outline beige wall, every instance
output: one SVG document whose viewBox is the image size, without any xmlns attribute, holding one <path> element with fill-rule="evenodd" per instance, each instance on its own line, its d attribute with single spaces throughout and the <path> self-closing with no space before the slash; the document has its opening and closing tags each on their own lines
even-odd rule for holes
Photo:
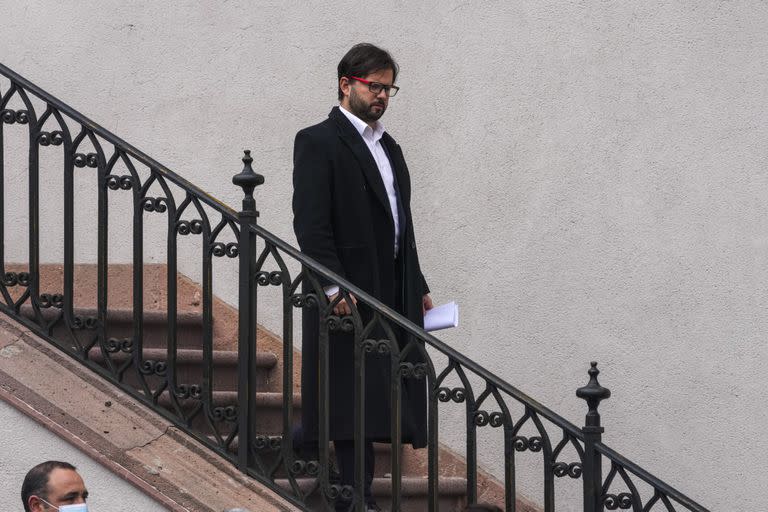
<svg viewBox="0 0 768 512">
<path fill-rule="evenodd" d="M 714 510 L 759 510 L 768 497 L 757 462 L 768 458 L 762 430 L 768 419 L 764 400 L 768 285 L 768 192 L 765 105 L 768 98 L 768 5 L 764 2 L 598 2 L 527 1 L 427 2 L 54 2 L 1 0 L 0 60 L 236 208 L 240 194 L 231 184 L 243 148 L 252 148 L 256 167 L 268 180 L 257 194 L 262 224 L 290 241 L 291 147 L 297 129 L 323 119 L 335 100 L 335 64 L 350 44 L 366 39 L 389 48 L 401 63 L 400 92 L 383 121 L 405 150 L 413 179 L 415 220 L 423 265 L 437 302 L 458 299 L 462 309 L 462 326 L 441 338 L 579 425 L 586 409 L 573 391 L 585 383 L 589 359 L 598 359 L 612 397 L 602 408 L 608 443 Z M 461 450 L 463 439 L 453 419 L 443 421 L 443 440 Z M 491 443 L 483 443 L 482 462 L 498 472 L 501 452 Z M 114 242 L 114 259 L 129 259 L 130 240 L 123 235 Z M 237 290 L 224 279 L 218 293 L 233 300 Z M 61 242 L 52 238 L 46 257 L 56 260 Z M 92 260 L 93 252 L 83 238 L 78 258 Z M 278 315 L 265 312 L 260 319 L 277 329 Z M 84 207 L 81 223 L 93 226 L 93 215 Z M 25 255 L 24 245 L 14 238 L 17 255 Z M 53 207 L 46 213 L 53 223 L 59 217 Z"/>
</svg>

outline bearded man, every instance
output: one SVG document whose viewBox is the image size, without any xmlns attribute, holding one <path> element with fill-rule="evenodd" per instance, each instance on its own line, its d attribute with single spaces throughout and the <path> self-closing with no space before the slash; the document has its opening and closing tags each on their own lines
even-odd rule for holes
<svg viewBox="0 0 768 512">
<path fill-rule="evenodd" d="M 371 44 L 361 43 L 351 48 L 338 64 L 338 106 L 334 107 L 325 121 L 297 132 L 294 148 L 293 200 L 294 228 L 300 248 L 306 254 L 419 325 L 423 325 L 423 312 L 433 307 L 419 264 L 410 208 L 411 189 L 409 173 L 401 148 L 385 130 L 380 120 L 399 88 L 394 85 L 398 72 L 397 64 L 388 52 Z M 355 395 L 364 391 L 355 388 L 354 353 L 354 334 L 331 332 L 329 336 L 329 378 L 330 438 L 334 443 L 342 484 L 354 485 L 354 425 Z M 373 442 L 390 442 L 391 394 L 390 355 L 373 353 L 365 356 L 365 481 L 363 486 L 368 510 L 379 510 L 371 496 L 374 462 Z M 318 441 L 318 387 L 319 365 L 318 350 L 320 326 L 318 309 L 305 308 L 302 321 L 302 415 L 304 444 L 309 445 Z M 427 445 L 425 380 L 411 377 L 403 380 L 401 440 L 418 448 Z M 331 303 L 338 298 L 339 289 L 331 283 L 320 282 Z M 350 315 L 351 305 L 343 299 L 333 308 L 336 315 Z M 395 329 L 399 351 L 409 343 L 402 331 Z M 372 318 L 371 311 L 358 303 L 364 324 Z M 420 356 L 411 349 L 407 361 L 418 362 Z M 379 339 L 387 335 L 379 328 L 370 337 Z M 348 510 L 348 504 L 337 502 L 337 510 Z"/>
</svg>

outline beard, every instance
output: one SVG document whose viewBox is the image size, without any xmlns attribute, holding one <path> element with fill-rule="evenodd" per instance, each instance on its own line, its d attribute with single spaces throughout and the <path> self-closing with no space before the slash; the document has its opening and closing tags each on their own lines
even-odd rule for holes
<svg viewBox="0 0 768 512">
<path fill-rule="evenodd" d="M 382 116 L 386 109 L 386 104 L 377 98 L 370 104 L 358 96 L 353 88 L 350 93 L 349 105 L 350 105 L 351 112 L 366 123 L 376 121 Z"/>
</svg>

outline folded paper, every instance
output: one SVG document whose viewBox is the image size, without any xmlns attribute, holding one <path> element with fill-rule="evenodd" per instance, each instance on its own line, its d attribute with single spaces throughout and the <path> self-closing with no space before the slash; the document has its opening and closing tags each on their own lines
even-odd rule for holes
<svg viewBox="0 0 768 512">
<path fill-rule="evenodd" d="M 447 328 L 457 327 L 459 318 L 458 306 L 455 302 L 451 302 L 433 308 L 427 311 L 424 317 L 424 329 L 427 331 L 434 331 Z"/>
</svg>

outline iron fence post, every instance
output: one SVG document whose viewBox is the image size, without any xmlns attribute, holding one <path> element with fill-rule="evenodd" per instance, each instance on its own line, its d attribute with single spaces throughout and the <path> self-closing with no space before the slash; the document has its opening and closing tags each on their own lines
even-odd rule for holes
<svg viewBox="0 0 768 512">
<path fill-rule="evenodd" d="M 586 415 L 585 424 L 582 430 L 584 437 L 584 461 L 583 466 L 584 512 L 603 512 L 602 493 L 602 462 L 600 453 L 595 449 L 596 443 L 601 442 L 602 434 L 604 430 L 601 423 L 598 407 L 601 401 L 610 397 L 610 390 L 601 386 L 596 378 L 600 372 L 597 368 L 597 362 L 593 361 L 589 370 L 590 380 L 586 386 L 577 389 L 576 395 L 587 402 L 589 409 Z"/>
<path fill-rule="evenodd" d="M 255 376 L 257 305 L 257 288 L 254 278 L 256 262 L 256 235 L 249 229 L 250 224 L 255 223 L 258 215 L 253 194 L 255 187 L 264 183 L 264 177 L 254 172 L 251 165 L 252 161 L 249 150 L 245 150 L 243 159 L 244 169 L 232 179 L 233 183 L 243 189 L 244 193 L 241 210 L 238 214 L 240 224 L 239 241 L 239 315 L 238 368 L 238 467 L 245 472 L 252 465 L 251 445 L 253 417 L 255 408 Z"/>
</svg>

